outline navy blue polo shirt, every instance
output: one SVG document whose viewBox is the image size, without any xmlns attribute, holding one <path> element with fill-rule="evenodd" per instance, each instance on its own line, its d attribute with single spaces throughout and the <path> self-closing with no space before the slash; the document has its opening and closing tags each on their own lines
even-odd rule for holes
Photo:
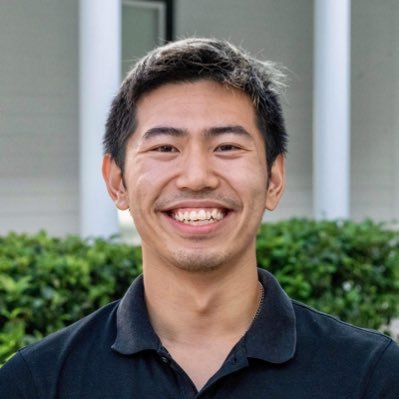
<svg viewBox="0 0 399 399">
<path fill-rule="evenodd" d="M 351 326 L 289 299 L 272 275 L 259 269 L 259 278 L 265 290 L 265 297 L 261 311 L 246 334 L 235 346 L 221 367 L 199 392 L 190 379 L 164 348 L 150 324 L 145 304 L 142 276 L 135 280 L 121 301 L 112 303 L 79 321 L 37 343 L 20 350 L 0 371 L 0 398 L 9 399 L 94 399 L 98 398 L 137 399 L 251 398 L 296 399 L 378 398 L 399 399 L 399 348 L 391 339 L 378 333 Z"/>
</svg>

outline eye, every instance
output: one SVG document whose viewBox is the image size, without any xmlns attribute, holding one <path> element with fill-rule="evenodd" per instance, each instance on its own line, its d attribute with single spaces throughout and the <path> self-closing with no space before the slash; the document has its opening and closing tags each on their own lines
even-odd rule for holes
<svg viewBox="0 0 399 399">
<path fill-rule="evenodd" d="M 227 152 L 237 150 L 241 149 L 237 146 L 232 144 L 220 144 L 216 149 L 216 151 L 221 152 Z"/>
<path fill-rule="evenodd" d="M 163 145 L 161 145 L 154 148 L 153 151 L 167 153 L 177 152 L 177 150 L 174 146 L 165 144 Z"/>
</svg>

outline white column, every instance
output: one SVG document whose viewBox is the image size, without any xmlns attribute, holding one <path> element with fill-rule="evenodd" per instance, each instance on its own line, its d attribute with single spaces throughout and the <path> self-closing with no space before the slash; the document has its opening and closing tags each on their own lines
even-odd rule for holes
<svg viewBox="0 0 399 399">
<path fill-rule="evenodd" d="M 350 0 L 315 0 L 314 24 L 315 28 L 314 58 L 315 64 L 313 122 L 314 133 L 313 142 L 313 166 L 314 214 L 316 218 L 336 219 L 349 217 L 350 189 Z"/>
<path fill-rule="evenodd" d="M 102 147 L 105 120 L 110 107 L 111 99 L 116 92 L 120 83 L 121 35 L 121 5 L 119 0 L 80 0 L 79 14 L 80 22 L 79 42 L 80 92 L 80 201 L 80 232 L 83 237 L 90 236 L 96 236 L 107 237 L 112 234 L 119 232 L 117 212 L 115 207 L 108 195 L 101 173 Z"/>
</svg>

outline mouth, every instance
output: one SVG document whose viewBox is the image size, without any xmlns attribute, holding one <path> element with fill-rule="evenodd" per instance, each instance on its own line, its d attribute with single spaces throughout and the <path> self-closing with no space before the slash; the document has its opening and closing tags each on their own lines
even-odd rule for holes
<svg viewBox="0 0 399 399">
<path fill-rule="evenodd" d="M 227 216 L 228 210 L 224 208 L 179 208 L 167 211 L 168 216 L 177 221 L 184 224 L 189 225 L 195 226 L 213 224 L 218 222 L 222 220 Z"/>
</svg>

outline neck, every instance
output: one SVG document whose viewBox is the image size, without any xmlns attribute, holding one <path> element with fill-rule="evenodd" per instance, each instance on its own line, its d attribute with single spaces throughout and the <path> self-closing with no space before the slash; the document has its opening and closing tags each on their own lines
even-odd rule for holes
<svg viewBox="0 0 399 399">
<path fill-rule="evenodd" d="M 214 271 L 207 273 L 195 273 L 183 271 L 178 269 L 158 270 L 152 266 L 149 270 L 144 269 L 144 280 L 146 301 L 150 319 L 155 331 L 163 343 L 188 343 L 201 345 L 216 340 L 225 340 L 234 343 L 247 331 L 257 311 L 261 298 L 261 291 L 257 276 L 257 269 L 252 263 L 251 267 L 241 267 L 228 273 L 220 271 Z"/>
</svg>

